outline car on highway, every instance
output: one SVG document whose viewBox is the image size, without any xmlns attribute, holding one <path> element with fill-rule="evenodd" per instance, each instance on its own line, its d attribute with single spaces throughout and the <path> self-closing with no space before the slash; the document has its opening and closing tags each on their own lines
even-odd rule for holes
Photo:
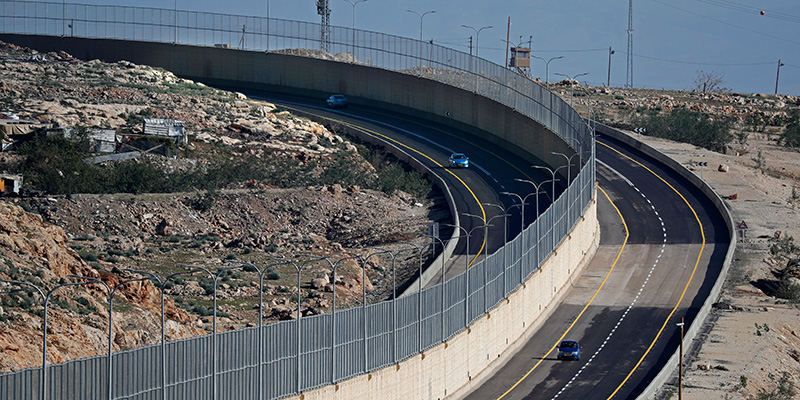
<svg viewBox="0 0 800 400">
<path fill-rule="evenodd" d="M 348 102 L 347 98 L 343 95 L 339 94 L 335 94 L 330 96 L 326 101 L 328 107 L 333 108 L 348 108 Z"/>
<path fill-rule="evenodd" d="M 571 340 L 564 340 L 559 344 L 558 348 L 557 359 L 559 360 L 570 359 L 578 361 L 580 358 L 581 347 L 577 341 Z"/>
<path fill-rule="evenodd" d="M 465 154 L 461 153 L 453 153 L 449 158 L 450 167 L 455 168 L 469 168 L 469 159 Z"/>
</svg>

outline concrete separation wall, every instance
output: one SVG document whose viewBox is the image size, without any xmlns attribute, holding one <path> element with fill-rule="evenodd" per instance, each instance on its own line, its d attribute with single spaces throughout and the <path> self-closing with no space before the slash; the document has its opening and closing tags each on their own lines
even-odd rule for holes
<svg viewBox="0 0 800 400">
<path fill-rule="evenodd" d="M 368 105 L 447 125 L 497 143 L 506 149 L 533 162 L 532 155 L 551 165 L 560 165 L 564 161 L 552 151 L 570 154 L 574 151 L 560 138 L 532 119 L 511 108 L 479 95 L 439 82 L 403 73 L 360 65 L 282 54 L 164 43 L 8 34 L 0 34 L 0 40 L 46 52 L 63 50 L 83 60 L 98 59 L 109 62 L 126 61 L 164 68 L 181 77 L 237 91 L 263 91 L 318 97 L 322 107 L 326 98 L 333 93 L 345 94 L 352 105 Z"/>
<path fill-rule="evenodd" d="M 731 245 L 728 249 L 720 275 L 713 287 L 709 296 L 699 311 L 697 317 L 684 333 L 684 347 L 688 349 L 704 324 L 711 310 L 711 306 L 718 298 L 732 262 L 736 247 L 736 233 L 732 216 L 720 196 L 705 182 L 678 162 L 647 145 L 637 140 L 632 136 L 621 131 L 607 126 L 598 124 L 596 130 L 598 134 L 606 135 L 623 142 L 641 151 L 651 157 L 663 163 L 678 173 L 698 188 L 711 200 L 727 222 Z M 667 367 L 663 369 L 638 398 L 639 400 L 656 399 L 662 387 L 671 380 L 677 378 L 677 366 L 680 355 L 678 349 L 666 363 Z"/>
<path fill-rule="evenodd" d="M 506 106 L 482 96 L 438 82 L 398 72 L 358 65 L 281 54 L 145 42 L 3 34 L 0 39 L 46 52 L 64 50 L 81 59 L 99 59 L 111 62 L 125 60 L 140 64 L 163 67 L 182 77 L 234 90 L 247 91 L 262 90 L 319 97 L 321 107 L 329 93 L 344 93 L 353 105 L 363 104 L 405 114 L 412 118 L 425 119 L 477 135 L 536 163 L 537 158 L 553 166 L 563 162 L 553 151 L 568 154 L 574 152 L 563 140 L 532 119 Z M 390 367 L 299 395 L 294 398 L 358 399 L 437 399 L 464 394 L 488 377 L 514 353 L 547 318 L 567 291 L 569 281 L 583 269 L 599 244 L 597 203 L 593 200 L 557 248 L 525 282 L 497 306 L 466 329 L 442 344 Z M 413 158 L 401 151 L 395 153 L 400 159 L 415 165 Z M 551 282 L 558 288 L 555 292 L 549 289 Z"/>
<path fill-rule="evenodd" d="M 598 223 L 596 212 L 597 204 L 594 200 L 585 211 L 585 217 L 575 225 L 570 235 L 562 241 L 556 251 L 547 258 L 540 269 L 532 274 L 527 281 L 496 307 L 465 330 L 445 342 L 423 353 L 389 367 L 335 384 L 304 393 L 290 398 L 306 400 L 317 399 L 333 400 L 368 399 L 429 399 L 458 398 L 464 396 L 490 376 L 514 354 L 546 320 L 568 290 L 568 282 L 576 274 L 580 273 L 592 258 L 599 244 Z M 552 295 L 549 290 L 551 279 L 555 280 L 559 288 L 558 292 Z"/>
</svg>

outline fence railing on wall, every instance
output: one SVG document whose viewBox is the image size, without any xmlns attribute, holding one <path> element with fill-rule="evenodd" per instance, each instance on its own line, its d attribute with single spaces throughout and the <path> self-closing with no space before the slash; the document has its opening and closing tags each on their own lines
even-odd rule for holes
<svg viewBox="0 0 800 400">
<path fill-rule="evenodd" d="M 565 237 L 593 198 L 595 175 L 592 131 L 569 105 L 539 85 L 497 64 L 431 43 L 379 33 L 332 26 L 325 52 L 321 51 L 320 24 L 266 18 L 152 8 L 17 1 L 0 2 L 0 33 L 178 43 L 188 45 L 227 47 L 249 51 L 269 51 L 362 64 L 415 75 L 465 89 L 498 102 L 527 115 L 563 138 L 580 156 L 580 170 L 562 193 L 518 236 L 459 275 L 410 295 L 371 305 L 250 328 L 172 342 L 114 353 L 110 377 L 106 369 L 108 357 L 98 356 L 47 366 L 47 394 L 40 393 L 41 367 L 0 375 L 0 398 L 101 398 L 112 381 L 111 398 L 258 398 L 278 398 L 319 387 L 392 365 L 441 343 L 461 331 L 520 286 Z"/>
</svg>

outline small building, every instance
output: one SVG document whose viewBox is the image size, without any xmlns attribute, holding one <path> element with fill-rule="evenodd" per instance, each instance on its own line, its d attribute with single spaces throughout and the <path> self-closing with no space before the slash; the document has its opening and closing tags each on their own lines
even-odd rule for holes
<svg viewBox="0 0 800 400">
<path fill-rule="evenodd" d="M 117 143 L 116 136 L 116 131 L 112 130 L 91 128 L 86 130 L 87 137 L 90 142 L 90 151 L 98 153 L 111 153 L 115 152 Z M 74 128 L 62 128 L 64 136 L 68 138 L 72 137 L 74 132 Z"/>
<path fill-rule="evenodd" d="M 511 49 L 511 57 L 509 63 L 509 67 L 514 68 L 518 68 L 522 69 L 530 67 L 530 60 L 531 48 L 513 47 Z"/>
<path fill-rule="evenodd" d="M 184 129 L 186 123 L 183 121 L 168 119 L 143 119 L 143 134 L 146 136 L 156 136 L 169 138 L 179 145 L 186 145 L 188 142 Z"/>
<path fill-rule="evenodd" d="M 0 174 L 0 195 L 5 196 L 9 196 L 20 195 L 22 189 L 22 185 L 23 179 L 22 175 L 10 174 Z"/>
</svg>

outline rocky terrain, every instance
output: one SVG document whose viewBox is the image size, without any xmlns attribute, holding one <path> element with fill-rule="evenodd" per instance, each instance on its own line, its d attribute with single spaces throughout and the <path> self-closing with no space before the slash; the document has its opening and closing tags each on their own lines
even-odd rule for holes
<svg viewBox="0 0 800 400">
<path fill-rule="evenodd" d="M 316 185 L 283 189 L 257 182 L 242 182 L 212 193 L 74 195 L 0 201 L 0 278 L 26 281 L 50 289 L 73 274 L 102 279 L 112 287 L 122 280 L 140 276 L 125 269 L 147 270 L 161 276 L 185 270 L 179 264 L 203 266 L 213 270 L 243 260 L 264 269 L 280 257 L 307 254 L 341 257 L 341 251 L 356 251 L 363 255 L 382 242 L 417 239 L 428 221 L 447 218 L 437 196 L 421 199 L 401 192 L 387 194 L 354 186 Z M 786 116 L 800 105 L 798 96 L 586 87 L 567 81 L 552 85 L 554 91 L 575 104 L 575 108 L 606 123 L 631 128 L 641 112 L 687 109 L 735 119 L 736 140 L 723 154 L 646 136 L 640 138 L 702 175 L 726 201 L 736 219 L 746 221 L 750 229 L 740 240 L 736 261 L 700 348 L 686 356 L 683 396 L 689 399 L 781 399 L 800 386 L 800 314 L 794 302 L 776 296 L 770 288 L 796 253 L 782 254 L 773 251 L 776 241 L 790 242 L 800 234 L 797 214 L 800 160 L 796 151 L 775 144 Z M 355 152 L 351 143 L 322 126 L 293 116 L 270 105 L 175 77 L 169 72 L 123 62 L 111 64 L 77 61 L 65 53 L 43 55 L 8 44 L 0 44 L 0 99 L 3 109 L 42 123 L 136 130 L 130 123 L 132 114 L 185 120 L 190 133 L 189 154 L 213 153 L 215 143 L 236 147 L 241 155 L 277 151 L 294 160 L 315 160 L 337 152 Z M 52 302 L 49 363 L 106 352 L 107 302 L 101 286 L 59 289 Z M 20 292 L 4 295 L 0 315 L 0 371 L 36 366 L 40 362 L 41 300 Z M 131 282 L 121 286 L 114 299 L 114 351 L 159 341 L 159 291 L 150 282 Z M 183 276 L 166 289 L 169 340 L 209 332 L 209 280 Z M 256 273 L 239 269 L 220 276 L 219 330 L 255 324 L 258 289 Z M 387 262 L 373 258 L 366 268 L 368 279 L 362 283 L 359 267 L 345 261 L 336 280 L 337 301 L 358 305 L 362 288 L 369 290 L 371 302 L 391 295 Z M 273 266 L 266 275 L 267 319 L 296 318 L 297 292 L 293 267 Z M 314 262 L 303 273 L 301 311 L 305 316 L 329 309 L 332 285 L 329 267 Z M 166 159 L 153 156 L 169 174 L 203 162 L 192 158 Z M 2 165 L 13 163 L 14 153 L 2 153 Z M 697 167 L 697 161 L 708 161 L 708 168 Z"/>
<path fill-rule="evenodd" d="M 325 261 L 312 262 L 302 271 L 300 292 L 296 287 L 297 272 L 291 264 L 272 265 L 284 257 L 302 263 L 310 256 L 328 257 L 335 262 L 352 252 L 364 257 L 380 248 L 397 248 L 399 240 L 420 243 L 428 221 L 446 218 L 450 212 L 435 193 L 423 199 L 397 190 L 389 194 L 356 186 L 325 185 L 279 188 L 258 180 L 234 181 L 218 190 L 159 194 L 85 194 L 3 199 L 0 236 L 0 278 L 28 282 L 50 291 L 59 283 L 77 281 L 69 274 L 101 279 L 112 288 L 123 280 L 145 276 L 128 270 L 147 271 L 161 277 L 187 270 L 183 265 L 202 267 L 214 272 L 224 267 L 240 266 L 219 276 L 217 329 L 233 329 L 258 323 L 259 275 L 240 263 L 251 263 L 264 272 L 264 318 L 267 322 L 297 317 L 297 296 L 303 316 L 330 311 L 334 282 L 338 308 L 361 303 L 362 287 L 368 294 L 368 303 L 392 297 L 391 260 L 372 256 L 366 266 L 367 279 L 363 281 L 361 267 L 350 259 L 339 264 L 335 282 Z M 135 133 L 141 127 L 130 122 L 133 115 L 185 120 L 191 138 L 182 158 L 168 158 L 150 154 L 129 162 L 151 162 L 161 166 L 164 174 L 175 174 L 210 163 L 224 154 L 216 147 L 222 145 L 240 157 L 277 154 L 290 162 L 308 164 L 344 152 L 369 174 L 373 167 L 358 155 L 354 145 L 321 125 L 235 93 L 224 92 L 178 78 L 166 71 L 126 63 L 78 62 L 66 53 L 43 54 L 1 42 L 0 97 L 5 111 L 24 119 L 57 126 L 81 125 Z M 48 311 L 48 362 L 58 362 L 107 352 L 108 296 L 103 286 L 93 285 L 57 289 Z M 16 292 L 4 297 L 0 311 L 0 371 L 11 371 L 41 364 L 42 301 L 34 293 Z M 122 284 L 114 296 L 114 352 L 160 341 L 160 291 L 149 280 Z M 211 328 L 212 280 L 199 274 L 178 276 L 166 284 L 168 340 L 208 333 Z M 397 263 L 398 283 L 415 276 L 416 255 L 406 251 Z M 11 166 L 20 159 L 13 151 L 2 153 L 0 168 Z M 19 287 L 1 286 L 4 291 Z"/>
</svg>

